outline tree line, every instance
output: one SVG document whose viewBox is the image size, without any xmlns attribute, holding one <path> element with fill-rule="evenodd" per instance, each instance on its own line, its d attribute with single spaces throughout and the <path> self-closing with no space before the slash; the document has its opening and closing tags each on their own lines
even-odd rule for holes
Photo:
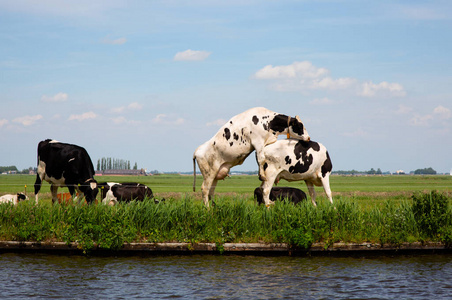
<svg viewBox="0 0 452 300">
<path fill-rule="evenodd" d="M 131 169 L 131 165 L 129 160 L 120 159 L 108 157 L 103 157 L 103 158 L 97 160 L 97 170 L 101 171 L 110 170 L 129 170 Z M 133 167 L 133 170 L 137 170 L 138 168 L 136 161 Z"/>
</svg>

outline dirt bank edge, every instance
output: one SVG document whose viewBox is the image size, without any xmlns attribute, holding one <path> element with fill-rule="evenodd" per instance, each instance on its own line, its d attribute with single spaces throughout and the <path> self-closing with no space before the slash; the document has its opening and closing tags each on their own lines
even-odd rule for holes
<svg viewBox="0 0 452 300">
<path fill-rule="evenodd" d="M 99 248 L 95 245 L 89 252 L 93 254 L 98 253 L 137 254 L 197 254 L 210 253 L 215 254 L 219 253 L 228 254 L 272 254 L 285 255 L 308 254 L 318 254 L 359 253 L 363 252 L 368 253 L 399 253 L 403 254 L 410 253 L 452 253 L 452 247 L 439 242 L 425 242 L 403 243 L 398 245 L 365 243 L 344 243 L 340 242 L 329 245 L 322 243 L 313 243 L 309 249 L 291 247 L 287 244 L 281 243 L 226 243 L 222 244 L 210 243 L 179 243 L 125 243 L 122 248 L 115 250 L 107 250 Z M 78 243 L 52 242 L 0 241 L 0 252 L 53 252 L 82 253 L 83 251 Z"/>
</svg>

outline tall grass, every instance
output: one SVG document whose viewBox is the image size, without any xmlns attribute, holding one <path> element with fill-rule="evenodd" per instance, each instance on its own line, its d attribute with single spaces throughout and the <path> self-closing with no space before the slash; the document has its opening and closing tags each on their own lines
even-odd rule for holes
<svg viewBox="0 0 452 300">
<path fill-rule="evenodd" d="M 88 251 L 96 246 L 105 249 L 117 249 L 127 242 L 213 242 L 219 245 L 228 242 L 283 242 L 299 247 L 308 248 L 313 242 L 324 242 L 326 246 L 336 242 L 365 242 L 399 244 L 403 242 L 432 241 L 452 242 L 452 214 L 449 202 L 444 194 L 432 192 L 414 195 L 412 201 L 395 202 L 391 201 L 365 209 L 351 198 L 340 198 L 335 200 L 335 207 L 323 200 L 316 208 L 309 201 L 295 206 L 291 203 L 278 202 L 270 209 L 260 206 L 243 196 L 217 197 L 214 206 L 208 210 L 198 201 L 194 201 L 188 194 L 180 199 L 171 199 L 155 205 L 153 201 L 135 202 L 115 206 L 95 205 L 77 205 L 40 203 L 36 206 L 33 201 L 24 201 L 15 206 L 7 204 L 0 205 L 0 239 L 20 241 L 51 241 L 78 242 L 79 247 Z"/>
</svg>

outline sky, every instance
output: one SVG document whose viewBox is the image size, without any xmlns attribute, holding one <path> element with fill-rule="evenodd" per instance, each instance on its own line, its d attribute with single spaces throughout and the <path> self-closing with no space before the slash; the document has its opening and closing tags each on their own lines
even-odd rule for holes
<svg viewBox="0 0 452 300">
<path fill-rule="evenodd" d="M 318 1 L 272 0 L 192 0 L 188 1 L 66 0 L 1 0 L 0 8 L 0 166 L 15 165 L 20 170 L 36 166 L 38 142 L 48 138 L 83 146 L 90 155 L 95 167 L 99 158 L 108 157 L 129 160 L 142 168 L 167 172 L 193 170 L 193 153 L 198 146 L 211 138 L 228 119 L 252 107 L 261 106 L 293 117 L 299 115 L 312 139 L 326 145 L 333 163 L 333 170 L 369 170 L 373 168 L 393 172 L 400 170 L 407 172 L 430 167 L 441 173 L 451 171 L 452 163 L 452 2 L 447 0 L 419 1 L 400 1 L 322 0 Z M 252 154 L 243 165 L 235 167 L 231 171 L 257 171 L 257 163 Z"/>
</svg>

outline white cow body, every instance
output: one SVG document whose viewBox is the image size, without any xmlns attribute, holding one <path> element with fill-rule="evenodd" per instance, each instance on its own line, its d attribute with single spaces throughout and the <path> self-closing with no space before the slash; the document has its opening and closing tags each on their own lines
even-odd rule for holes
<svg viewBox="0 0 452 300">
<path fill-rule="evenodd" d="M 20 193 L 18 193 L 14 195 L 12 194 L 7 194 L 0 197 L 0 204 L 5 203 L 11 203 L 15 205 L 16 205 L 22 200 L 28 200 L 28 197 L 24 195 L 26 194 Z"/>
<path fill-rule="evenodd" d="M 333 203 L 329 182 L 329 178 L 332 168 L 332 164 L 328 153 L 326 149 L 322 144 L 311 141 L 307 142 L 291 139 L 279 140 L 275 143 L 264 148 L 264 171 L 266 180 L 263 181 L 262 185 L 264 202 L 267 206 L 274 203 L 269 198 L 270 191 L 274 183 L 282 179 L 289 181 L 297 181 L 304 180 L 308 188 L 311 197 L 312 203 L 316 206 L 314 185 L 323 187 L 326 194 L 331 203 Z"/>
<path fill-rule="evenodd" d="M 196 178 L 196 166 L 195 161 L 197 160 L 199 168 L 203 176 L 202 192 L 204 204 L 209 207 L 209 200 L 213 195 L 218 180 L 223 179 L 227 176 L 231 167 L 242 164 L 252 151 L 256 149 L 256 157 L 259 167 L 259 176 L 265 180 L 265 176 L 262 170 L 263 155 L 262 150 L 265 146 L 273 143 L 277 141 L 277 136 L 281 134 L 286 134 L 293 138 L 307 141 L 311 140 L 299 117 L 293 118 L 274 112 L 262 107 L 256 107 L 248 110 L 231 118 L 211 139 L 197 148 L 193 155 L 194 171 L 194 182 Z M 195 190 L 195 181 L 193 189 Z"/>
</svg>

